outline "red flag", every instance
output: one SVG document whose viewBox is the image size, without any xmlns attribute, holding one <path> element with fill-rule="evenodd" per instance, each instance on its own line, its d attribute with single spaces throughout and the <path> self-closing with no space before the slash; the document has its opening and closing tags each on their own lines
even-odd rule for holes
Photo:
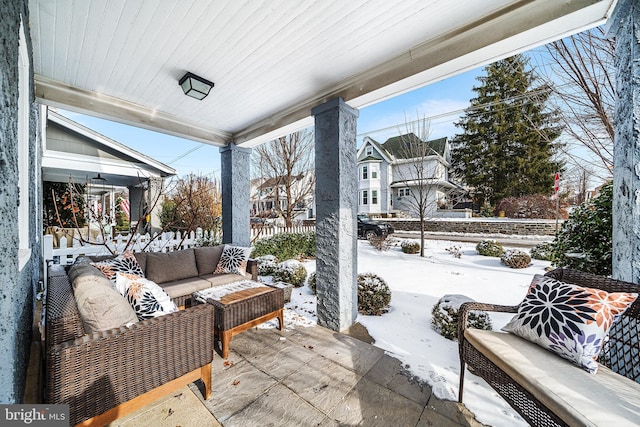
<svg viewBox="0 0 640 427">
<path fill-rule="evenodd" d="M 555 193 L 558 193 L 560 186 L 560 175 L 557 171 L 555 174 L 555 178 L 554 189 Z"/>
<path fill-rule="evenodd" d="M 120 206 L 122 210 L 125 214 L 128 220 L 130 220 L 130 204 L 129 200 L 123 200 L 120 202 Z"/>
</svg>

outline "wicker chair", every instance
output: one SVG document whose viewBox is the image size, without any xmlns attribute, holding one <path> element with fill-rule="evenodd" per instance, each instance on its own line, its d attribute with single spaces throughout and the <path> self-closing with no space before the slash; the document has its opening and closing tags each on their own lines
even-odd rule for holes
<svg viewBox="0 0 640 427">
<path fill-rule="evenodd" d="M 537 398 L 519 384 L 465 339 L 465 333 L 469 312 L 477 310 L 516 313 L 519 306 L 506 306 L 472 302 L 462 304 L 459 311 L 458 336 L 459 343 L 460 373 L 459 402 L 462 403 L 465 367 L 466 364 L 470 372 L 483 378 L 529 423 L 536 426 L 563 426 L 568 425 Z M 640 297 L 611 328 L 608 339 L 603 347 L 598 361 L 612 371 L 640 383 L 640 345 L 638 339 L 640 328 L 638 320 L 640 316 Z M 602 289 L 611 292 L 639 292 L 640 287 L 634 284 L 569 269 L 556 269 L 545 274 L 560 281 L 586 287 Z"/>
<path fill-rule="evenodd" d="M 90 335 L 85 334 L 68 276 L 62 266 L 50 266 L 48 274 L 46 325 L 46 378 L 45 401 L 49 403 L 70 405 L 70 425 L 103 425 L 139 408 L 162 396 L 199 379 L 203 380 L 205 399 L 211 396 L 211 364 L 213 357 L 213 346 L 214 308 L 207 303 L 137 323 L 128 328 L 122 327 Z"/>
</svg>

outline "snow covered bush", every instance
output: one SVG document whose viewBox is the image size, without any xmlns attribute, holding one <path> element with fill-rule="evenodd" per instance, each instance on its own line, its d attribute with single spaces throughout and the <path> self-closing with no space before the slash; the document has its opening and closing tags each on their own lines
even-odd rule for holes
<svg viewBox="0 0 640 427">
<path fill-rule="evenodd" d="M 291 284 L 296 287 L 302 286 L 306 280 L 307 272 L 303 264 L 296 260 L 291 259 L 278 264 L 273 274 L 274 281 L 279 281 Z"/>
<path fill-rule="evenodd" d="M 562 225 L 555 238 L 552 259 L 552 263 L 558 267 L 567 267 L 590 273 L 607 276 L 612 274 L 612 216 L 613 186 L 611 182 L 601 187 L 600 194 L 572 211 L 569 217 Z M 566 256 L 570 253 L 581 255 L 579 256 Z"/>
<path fill-rule="evenodd" d="M 307 280 L 307 285 L 314 295 L 317 294 L 316 281 L 316 272 L 314 272 L 310 274 Z"/>
<path fill-rule="evenodd" d="M 373 236 L 368 239 L 369 243 L 378 250 L 381 251 L 387 251 L 391 246 L 392 245 L 391 241 L 392 240 L 387 238 L 388 236 L 384 234 L 379 236 L 377 235 Z"/>
<path fill-rule="evenodd" d="M 551 242 L 542 242 L 531 248 L 530 252 L 533 259 L 549 261 L 552 259 L 553 243 Z"/>
<path fill-rule="evenodd" d="M 461 248 L 462 247 L 458 245 L 454 245 L 447 248 L 445 248 L 445 251 L 452 255 L 454 257 L 460 259 L 462 255 Z"/>
<path fill-rule="evenodd" d="M 500 257 L 501 263 L 511 268 L 516 268 L 516 269 L 528 267 L 531 263 L 531 259 L 529 255 L 525 252 L 518 250 L 513 249 L 507 251 Z"/>
<path fill-rule="evenodd" d="M 258 265 L 258 276 L 272 276 L 276 269 L 278 261 L 276 257 L 272 255 L 264 255 L 256 258 Z"/>
<path fill-rule="evenodd" d="M 358 312 L 365 315 L 381 315 L 387 312 L 391 297 L 391 292 L 387 283 L 377 275 L 373 273 L 364 273 L 357 276 L 358 292 Z"/>
<path fill-rule="evenodd" d="M 416 240 L 410 239 L 405 239 L 401 244 L 401 249 L 403 253 L 411 254 L 415 254 L 419 252 L 420 250 L 420 244 L 421 243 Z"/>
<path fill-rule="evenodd" d="M 476 249 L 479 254 L 483 256 L 487 256 L 498 257 L 504 253 L 504 249 L 502 245 L 494 240 L 483 240 L 476 245 Z"/>
<path fill-rule="evenodd" d="M 277 234 L 271 237 L 258 239 L 253 245 L 252 257 L 256 258 L 263 255 L 272 255 L 280 259 L 290 259 L 308 257 L 314 257 L 315 253 L 316 241 L 315 232 L 306 232 L 304 233 L 283 233 Z"/>
<path fill-rule="evenodd" d="M 457 340 L 458 316 L 459 308 L 463 303 L 475 301 L 470 298 L 463 295 L 452 294 L 454 295 L 444 295 L 433 307 L 431 324 L 434 330 L 444 337 L 451 340 Z M 473 311 L 469 313 L 468 322 L 468 327 L 479 329 L 492 330 L 491 320 L 487 312 L 483 311 Z"/>
</svg>

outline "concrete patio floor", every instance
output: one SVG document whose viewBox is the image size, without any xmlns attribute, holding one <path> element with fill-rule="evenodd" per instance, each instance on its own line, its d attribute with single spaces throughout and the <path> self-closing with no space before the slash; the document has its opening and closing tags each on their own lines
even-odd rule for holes
<svg viewBox="0 0 640 427">
<path fill-rule="evenodd" d="M 308 328 L 298 327 L 279 331 L 275 329 L 252 329 L 232 338 L 229 358 L 225 361 L 216 353 L 213 363 L 212 398 L 204 401 L 200 382 L 196 382 L 125 417 L 113 422 L 110 426 L 142 427 L 149 426 L 185 427 L 194 426 L 368 426 L 480 426 L 471 413 L 459 403 L 437 399 L 426 384 L 421 384 L 403 370 L 400 361 L 385 354 L 382 350 L 356 338 L 317 326 Z"/>
</svg>

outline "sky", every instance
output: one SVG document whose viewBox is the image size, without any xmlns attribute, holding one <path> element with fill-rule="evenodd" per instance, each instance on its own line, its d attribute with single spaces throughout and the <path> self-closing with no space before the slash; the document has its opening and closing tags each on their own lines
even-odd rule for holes
<svg viewBox="0 0 640 427">
<path fill-rule="evenodd" d="M 357 127 L 359 147 L 365 134 L 380 142 L 406 131 L 405 123 L 418 119 L 435 116 L 431 121 L 431 129 L 430 138 L 451 137 L 457 132 L 452 122 L 456 121 L 473 96 L 472 88 L 477 82 L 474 77 L 482 73 L 482 69 L 477 69 L 413 91 L 362 109 L 360 109 Z M 176 169 L 180 177 L 191 173 L 202 175 L 220 175 L 220 156 L 218 147 L 93 117 L 67 111 L 59 110 L 60 113 L 106 136 Z"/>
</svg>

